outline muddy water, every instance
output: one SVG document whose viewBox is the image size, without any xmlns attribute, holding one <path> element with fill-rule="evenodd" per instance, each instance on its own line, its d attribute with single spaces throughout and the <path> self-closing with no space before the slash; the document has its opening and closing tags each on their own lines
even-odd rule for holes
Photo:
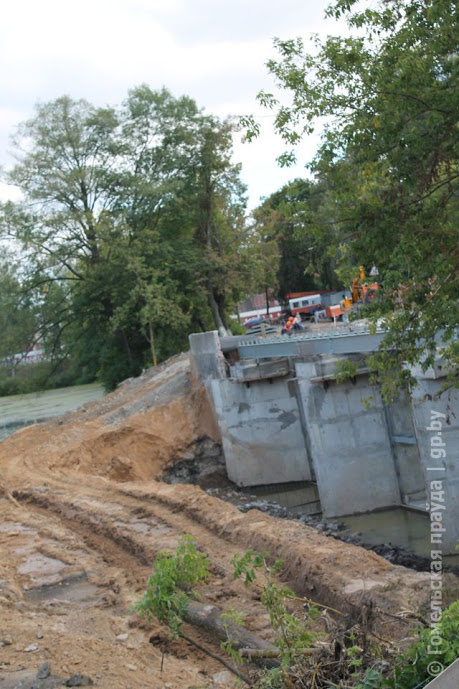
<svg viewBox="0 0 459 689">
<path fill-rule="evenodd" d="M 103 387 L 95 383 L 90 385 L 76 386 L 30 394 L 0 397 L 0 441 L 20 428 L 36 422 L 45 420 L 79 408 L 84 404 L 101 398 L 104 394 Z"/>
<path fill-rule="evenodd" d="M 345 526 L 344 533 L 357 533 L 362 535 L 369 544 L 389 543 L 398 546 L 408 548 L 419 556 L 430 557 L 430 521 L 427 514 L 402 508 L 394 508 L 381 511 L 341 518 L 338 520 Z"/>
<path fill-rule="evenodd" d="M 428 514 L 399 507 L 367 514 L 351 516 L 339 519 L 345 526 L 343 533 L 358 533 L 364 542 L 373 545 L 377 545 L 383 543 L 401 547 L 406 549 L 421 557 L 430 558 L 431 548 L 430 519 Z M 459 555 L 445 555 L 443 559 L 445 564 L 455 568 L 459 568 Z"/>
<path fill-rule="evenodd" d="M 304 487 L 288 487 L 284 489 L 278 484 L 275 488 L 269 487 L 250 489 L 258 499 L 269 501 L 266 507 L 269 512 L 269 503 L 276 503 L 287 509 L 289 514 L 318 528 L 323 531 L 340 539 L 365 545 L 366 547 L 377 546 L 375 550 L 388 559 L 401 564 L 408 564 L 410 552 L 420 560 L 426 558 L 426 566 L 429 565 L 431 548 L 430 537 L 430 520 L 427 512 L 399 507 L 363 514 L 338 518 L 328 521 L 324 520 L 316 513 L 310 511 L 311 497 Z M 457 555 L 445 555 L 443 559 L 445 565 L 459 569 L 459 554 Z M 419 566 L 424 568 L 421 562 L 417 562 Z M 408 552 L 399 553 L 398 549 Z M 263 509 L 263 505 L 257 507 Z"/>
</svg>

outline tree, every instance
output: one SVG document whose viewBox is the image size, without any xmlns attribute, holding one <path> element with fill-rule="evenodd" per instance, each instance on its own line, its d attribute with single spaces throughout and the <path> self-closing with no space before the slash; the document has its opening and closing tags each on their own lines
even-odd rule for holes
<svg viewBox="0 0 459 689">
<path fill-rule="evenodd" d="M 226 301 L 240 281 L 239 245 L 244 221 L 244 189 L 239 179 L 239 170 L 231 164 L 231 126 L 203 114 L 189 97 L 174 98 L 166 89 L 155 91 L 144 85 L 132 89 L 120 108 L 96 108 L 85 101 L 74 101 L 67 96 L 37 107 L 36 116 L 19 127 L 15 140 L 17 162 L 7 179 L 22 190 L 25 199 L 19 204 L 4 204 L 0 217 L 2 234 L 19 241 L 27 255 L 21 278 L 23 289 L 44 295 L 44 304 L 60 289 L 62 297 L 55 318 L 41 324 L 56 355 L 71 353 L 110 389 L 125 377 L 138 374 L 150 359 L 162 359 L 186 347 L 188 328 L 195 330 L 225 324 Z"/>
<path fill-rule="evenodd" d="M 245 274 L 241 248 L 245 240 L 246 229 L 245 224 L 246 188 L 240 179 L 240 165 L 231 164 L 232 144 L 232 125 L 228 122 L 221 123 L 215 118 L 207 116 L 199 132 L 195 159 L 192 166 L 195 172 L 188 190 L 195 212 L 195 226 L 193 237 L 200 254 L 201 263 L 200 280 L 206 291 L 207 301 L 215 324 L 221 335 L 229 330 L 227 317 L 228 304 L 237 301 L 241 291 L 245 289 Z"/>
<path fill-rule="evenodd" d="M 15 367 L 11 356 L 24 353 L 35 343 L 38 319 L 36 306 L 33 302 L 32 295 L 22 295 L 21 285 L 12 252 L 4 248 L 2 261 L 0 265 L 0 327 L 2 335 L 0 342 L 0 361 L 5 365 L 10 359 L 11 367 Z"/>
<path fill-rule="evenodd" d="M 255 224 L 277 244 L 280 256 L 276 282 L 279 294 L 283 297 L 290 292 L 337 288 L 339 284 L 334 268 L 333 225 L 327 220 L 323 223 L 323 215 L 327 213 L 326 205 L 328 189 L 325 183 L 318 183 L 310 180 L 296 179 L 268 197 L 254 212 Z"/>
<path fill-rule="evenodd" d="M 295 158 L 293 147 L 325 117 L 322 143 L 311 166 L 319 179 L 326 180 L 333 193 L 334 245 L 348 248 L 344 260 L 369 267 L 377 264 L 384 291 L 374 317 L 383 317 L 388 333 L 380 355 L 385 369 L 407 370 L 405 364 L 420 362 L 425 369 L 434 359 L 439 338 L 453 377 L 457 378 L 458 353 L 453 339 L 459 318 L 457 297 L 458 277 L 458 114 L 458 4 L 447 0 L 382 0 L 370 8 L 356 0 L 335 0 L 327 11 L 329 18 L 346 17 L 351 36 L 315 39 L 315 53 L 308 53 L 302 40 L 275 40 L 280 57 L 267 63 L 279 86 L 291 95 L 290 103 L 282 106 L 272 94 L 260 93 L 259 100 L 277 111 L 275 126 L 291 147 L 280 160 L 285 164 Z M 249 136 L 257 132 L 257 124 L 252 120 Z M 404 373 L 404 382 L 413 382 L 409 374 Z"/>
</svg>

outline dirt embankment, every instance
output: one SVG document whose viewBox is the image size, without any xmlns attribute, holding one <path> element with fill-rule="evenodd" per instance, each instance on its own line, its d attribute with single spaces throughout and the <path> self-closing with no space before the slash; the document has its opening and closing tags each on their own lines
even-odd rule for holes
<svg viewBox="0 0 459 689">
<path fill-rule="evenodd" d="M 226 609 L 232 606 L 245 610 L 247 627 L 268 640 L 271 634 L 268 618 L 257 597 L 232 580 L 231 559 L 235 553 L 254 548 L 285 559 L 285 580 L 300 594 L 343 612 L 343 619 L 358 619 L 361 610 L 371 603 L 386 637 L 390 636 L 398 643 L 411 632 L 410 624 L 393 619 L 402 611 L 423 612 L 429 592 L 429 575 L 396 567 L 373 553 L 320 534 L 307 526 L 270 517 L 254 509 L 244 515 L 235 507 L 210 496 L 197 486 L 167 485 L 155 480 L 170 462 L 191 458 L 220 439 L 202 390 L 191 383 L 188 356 L 182 355 L 134 380 L 128 381 L 112 394 L 62 418 L 24 429 L 0 444 L 0 469 L 3 494 L 0 498 L 0 688 L 26 687 L 83 686 L 88 682 L 112 689 L 151 689 L 223 686 L 230 681 L 220 665 L 184 641 L 167 642 L 167 631 L 158 624 L 146 624 L 130 613 L 130 605 L 141 594 L 157 552 L 175 548 L 184 533 L 190 533 L 212 561 L 213 579 L 201 590 L 202 600 Z M 206 633 L 193 631 L 194 638 L 218 652 L 218 646 Z"/>
</svg>

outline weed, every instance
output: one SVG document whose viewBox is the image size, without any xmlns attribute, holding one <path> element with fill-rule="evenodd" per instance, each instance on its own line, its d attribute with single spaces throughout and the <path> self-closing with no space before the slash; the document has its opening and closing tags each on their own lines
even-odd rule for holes
<svg viewBox="0 0 459 689">
<path fill-rule="evenodd" d="M 196 596 L 192 588 L 208 579 L 210 562 L 205 554 L 198 551 L 191 536 L 185 535 L 174 553 L 160 552 L 155 559 L 153 574 L 147 581 L 147 587 L 143 596 L 133 607 L 134 611 L 150 619 L 154 617 L 168 626 L 174 639 L 178 636 L 189 601 L 189 593 Z"/>
<path fill-rule="evenodd" d="M 431 628 L 425 628 L 420 631 L 418 640 L 404 653 L 399 655 L 389 676 L 385 677 L 373 670 L 367 670 L 362 682 L 357 685 L 356 689 L 412 689 L 416 687 L 423 687 L 433 679 L 432 668 L 446 668 L 459 657 L 459 600 L 449 606 L 443 613 L 433 632 Z"/>
<path fill-rule="evenodd" d="M 459 657 L 459 601 L 454 602 L 442 615 L 435 627 L 436 645 L 432 646 L 432 629 L 424 627 L 419 633 L 417 641 L 405 653 L 394 658 L 391 643 L 381 639 L 385 647 L 369 645 L 368 633 L 379 638 L 370 629 L 370 618 L 363 624 L 356 623 L 353 627 L 339 630 L 326 611 L 321 613 L 313 603 L 299 614 L 292 611 L 299 604 L 293 590 L 276 582 L 275 577 L 283 567 L 280 559 L 268 565 L 268 554 L 249 550 L 245 553 L 235 555 L 232 561 L 234 568 L 233 579 L 243 579 L 246 586 L 255 586 L 261 590 L 260 599 L 269 615 L 278 655 L 276 666 L 259 670 L 249 679 L 204 648 L 199 647 L 256 689 L 312 688 L 397 689 L 411 689 L 423 687 L 433 678 L 429 673 L 433 663 L 445 668 Z M 148 580 L 144 595 L 134 608 L 138 613 L 149 618 L 154 617 L 168 626 L 172 637 L 183 636 L 200 647 L 180 630 L 191 596 L 196 597 L 195 587 L 209 578 L 209 560 L 203 553 L 199 552 L 190 536 L 185 536 L 174 553 L 161 552 L 155 560 L 153 574 Z M 235 663 L 243 662 L 230 633 L 230 625 L 224 622 L 227 638 L 220 645 Z M 327 635 L 319 635 L 313 631 L 313 622 L 318 615 L 323 615 L 327 622 Z M 244 624 L 241 611 L 231 609 L 222 615 L 223 620 L 231 620 L 240 625 Z"/>
</svg>

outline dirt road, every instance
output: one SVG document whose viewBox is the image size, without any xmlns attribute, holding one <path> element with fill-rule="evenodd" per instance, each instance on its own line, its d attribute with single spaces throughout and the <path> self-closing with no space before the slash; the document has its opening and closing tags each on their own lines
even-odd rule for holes
<svg viewBox="0 0 459 689">
<path fill-rule="evenodd" d="M 112 394 L 62 418 L 24 429 L 0 444 L 0 652 L 0 688 L 27 687 L 84 686 L 90 683 L 112 689 L 150 689 L 231 686 L 233 680 L 221 665 L 183 640 L 168 642 L 166 629 L 157 623 L 146 623 L 130 612 L 130 607 L 143 591 L 156 553 L 175 548 L 184 533 L 191 534 L 212 562 L 212 579 L 201 590 L 202 601 L 227 609 L 232 606 L 245 612 L 247 627 L 266 640 L 271 637 L 268 617 L 257 596 L 232 579 L 231 557 L 249 548 L 268 551 L 285 562 L 285 580 L 300 594 L 342 611 L 348 618 L 358 614 L 367 599 L 384 614 L 397 615 L 400 610 L 420 611 L 428 599 L 429 575 L 394 566 L 373 553 L 332 539 L 300 524 L 278 520 L 254 510 L 244 515 L 235 507 L 208 495 L 197 486 L 167 485 L 154 480 L 167 464 L 189 454 L 202 437 L 219 440 L 203 390 L 192 384 L 188 357 L 184 354 L 134 380 L 129 381 Z M 410 626 L 385 616 L 385 634 L 397 640 L 410 634 Z M 189 631 L 198 642 L 219 653 L 217 641 L 195 629 Z"/>
</svg>

